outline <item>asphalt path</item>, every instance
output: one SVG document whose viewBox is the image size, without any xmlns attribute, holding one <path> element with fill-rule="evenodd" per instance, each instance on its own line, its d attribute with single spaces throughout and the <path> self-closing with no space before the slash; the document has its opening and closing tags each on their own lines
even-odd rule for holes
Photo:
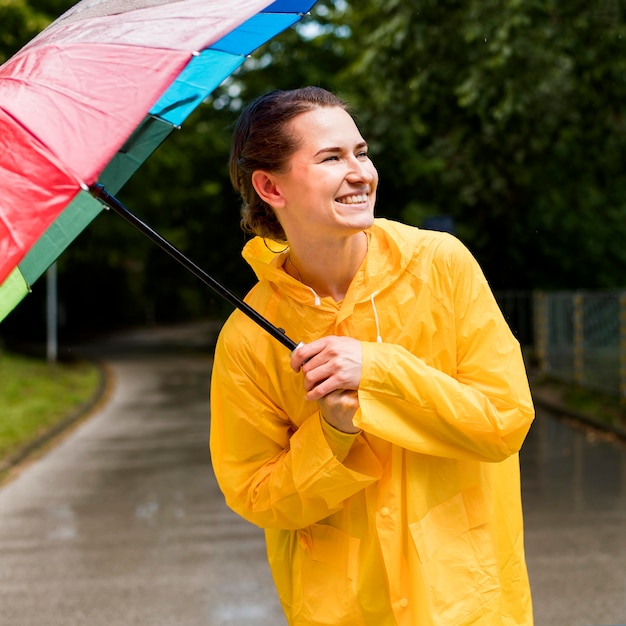
<svg viewBox="0 0 626 626">
<path fill-rule="evenodd" d="M 611 436 L 606 437 L 587 427 L 555 417 L 538 408 L 536 419 L 522 449 L 521 458 L 526 551 L 535 609 L 535 618 L 537 626 L 588 626 L 626 624 L 626 446 Z"/>
<path fill-rule="evenodd" d="M 285 624 L 266 561 L 263 533 L 228 510 L 214 480 L 208 448 L 211 348 L 216 330 L 209 325 L 185 329 L 137 332 L 89 347 L 92 354 L 105 362 L 112 381 L 104 400 L 84 419 L 16 473 L 12 480 L 0 488 L 0 625 L 5 626 L 280 626 Z M 522 453 L 523 490 L 526 524 L 526 548 L 538 626 L 578 626 L 626 624 L 626 449 L 539 411 Z"/>
</svg>

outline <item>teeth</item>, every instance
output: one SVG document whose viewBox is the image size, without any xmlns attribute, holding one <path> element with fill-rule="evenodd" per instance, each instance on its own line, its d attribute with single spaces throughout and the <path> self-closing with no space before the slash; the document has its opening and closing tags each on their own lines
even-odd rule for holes
<svg viewBox="0 0 626 626">
<path fill-rule="evenodd" d="M 358 194 L 360 195 L 345 196 L 347 197 L 339 198 L 337 201 L 341 203 L 348 204 L 356 204 L 366 202 L 368 198 L 367 194 Z"/>
</svg>

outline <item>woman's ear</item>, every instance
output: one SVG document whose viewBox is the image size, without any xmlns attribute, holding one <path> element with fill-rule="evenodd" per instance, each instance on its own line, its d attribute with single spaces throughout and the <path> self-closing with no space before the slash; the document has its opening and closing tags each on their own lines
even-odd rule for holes
<svg viewBox="0 0 626 626">
<path fill-rule="evenodd" d="M 252 174 L 252 183 L 255 190 L 261 199 L 273 208 L 281 208 L 284 204 L 284 200 L 273 175 L 262 170 L 255 170 Z"/>
</svg>

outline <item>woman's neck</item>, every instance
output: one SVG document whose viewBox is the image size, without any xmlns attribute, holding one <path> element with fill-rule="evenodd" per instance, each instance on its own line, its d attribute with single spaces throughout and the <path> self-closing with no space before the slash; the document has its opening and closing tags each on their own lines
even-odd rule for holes
<svg viewBox="0 0 626 626">
<path fill-rule="evenodd" d="M 366 232 L 362 231 L 334 245 L 326 242 L 322 245 L 308 243 L 304 246 L 290 241 L 290 251 L 284 265 L 285 271 L 293 277 L 311 288 L 321 297 L 332 297 L 337 303 L 343 300 L 354 277 L 366 256 L 368 247 L 368 240 Z"/>
</svg>

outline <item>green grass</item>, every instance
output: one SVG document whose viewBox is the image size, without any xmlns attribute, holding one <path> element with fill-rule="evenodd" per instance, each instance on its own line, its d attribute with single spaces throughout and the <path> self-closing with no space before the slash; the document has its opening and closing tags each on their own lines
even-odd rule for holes
<svg viewBox="0 0 626 626">
<path fill-rule="evenodd" d="M 589 389 L 573 383 L 568 383 L 551 375 L 540 375 L 533 378 L 531 385 L 534 393 L 539 394 L 545 399 L 549 400 L 552 404 L 559 405 L 566 409 L 571 409 L 575 413 L 585 414 L 598 422 L 613 426 L 626 432 L 626 404 L 623 399 L 618 396 Z"/>
<path fill-rule="evenodd" d="M 5 352 L 0 349 L 0 462 L 25 445 L 34 440 L 76 411 L 93 397 L 100 385 L 100 372 L 96 365 L 88 362 L 56 363 L 49 363 L 44 360 Z"/>
<path fill-rule="evenodd" d="M 578 386 L 577 385 L 566 386 L 562 396 L 563 401 L 566 406 L 581 412 L 593 415 L 601 421 L 616 426 L 626 428 L 626 408 L 618 396 L 612 396 Z"/>
</svg>

